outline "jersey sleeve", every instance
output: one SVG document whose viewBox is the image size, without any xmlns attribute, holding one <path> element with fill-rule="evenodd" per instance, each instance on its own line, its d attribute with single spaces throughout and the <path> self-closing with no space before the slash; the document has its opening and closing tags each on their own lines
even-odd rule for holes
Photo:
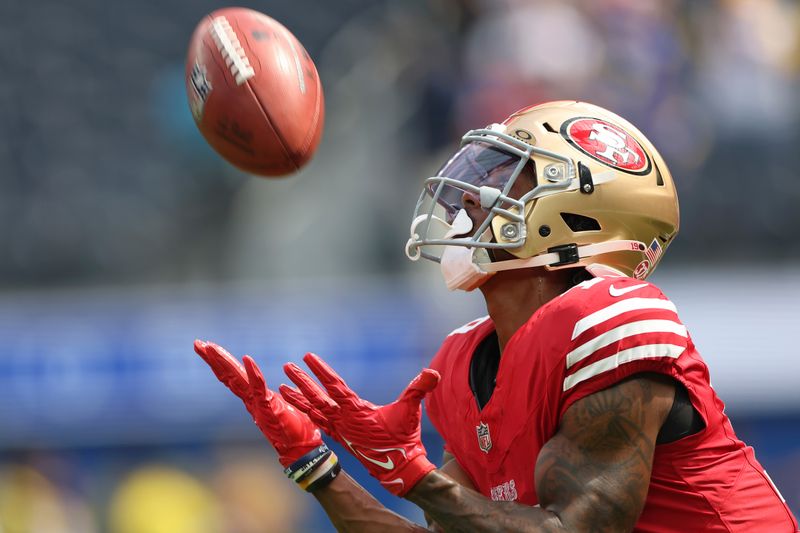
<svg viewBox="0 0 800 533">
<path fill-rule="evenodd" d="M 679 319 L 676 307 L 659 289 L 652 284 L 628 278 L 613 278 L 596 282 L 581 293 L 574 294 L 568 306 L 573 311 L 564 314 L 568 317 L 566 332 L 567 339 L 561 381 L 560 418 L 571 404 L 586 396 L 611 386 L 631 375 L 642 372 L 656 372 L 680 379 L 678 360 L 687 349 L 690 343 L 686 328 Z"/>
</svg>

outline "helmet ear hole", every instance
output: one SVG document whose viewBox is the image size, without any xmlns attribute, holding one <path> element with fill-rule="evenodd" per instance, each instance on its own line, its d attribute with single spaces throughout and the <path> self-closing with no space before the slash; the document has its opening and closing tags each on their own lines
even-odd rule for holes
<svg viewBox="0 0 800 533">
<path fill-rule="evenodd" d="M 601 227 L 599 223 L 596 219 L 586 216 L 578 214 L 561 212 L 560 215 L 572 232 L 593 231 L 601 230 Z"/>
</svg>

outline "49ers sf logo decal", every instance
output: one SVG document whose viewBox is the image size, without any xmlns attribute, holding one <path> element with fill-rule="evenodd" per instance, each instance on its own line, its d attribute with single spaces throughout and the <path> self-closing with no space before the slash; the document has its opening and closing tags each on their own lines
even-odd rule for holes
<svg viewBox="0 0 800 533">
<path fill-rule="evenodd" d="M 601 119 L 582 117 L 565 122 L 561 128 L 561 135 L 574 146 L 591 157 L 609 166 L 632 174 L 643 175 L 650 171 L 651 163 L 644 149 L 636 139 L 620 127 Z"/>
</svg>

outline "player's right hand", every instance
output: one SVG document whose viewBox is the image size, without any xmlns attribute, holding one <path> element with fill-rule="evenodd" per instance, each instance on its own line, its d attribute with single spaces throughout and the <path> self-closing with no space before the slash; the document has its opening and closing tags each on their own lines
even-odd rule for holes
<svg viewBox="0 0 800 533">
<path fill-rule="evenodd" d="M 241 399 L 256 424 L 278 453 L 281 464 L 286 468 L 307 453 L 323 444 L 320 431 L 307 415 L 287 403 L 280 395 L 275 393 L 267 387 L 263 375 L 255 362 L 248 355 L 243 356 L 244 366 L 221 346 L 206 341 L 196 340 L 194 344 L 195 352 L 210 366 L 216 377 Z"/>
<path fill-rule="evenodd" d="M 298 409 L 305 412 L 330 435 L 345 446 L 387 490 L 401 497 L 405 495 L 426 475 L 436 468 L 428 459 L 421 438 L 421 400 L 439 384 L 440 376 L 435 370 L 425 369 L 412 381 L 394 402 L 380 406 L 360 398 L 329 365 L 318 356 L 308 353 L 303 359 L 322 385 L 318 386 L 312 377 L 293 363 L 284 365 L 284 370 L 289 378 L 297 385 L 297 389 L 281 384 L 280 391 L 284 398 Z"/>
</svg>

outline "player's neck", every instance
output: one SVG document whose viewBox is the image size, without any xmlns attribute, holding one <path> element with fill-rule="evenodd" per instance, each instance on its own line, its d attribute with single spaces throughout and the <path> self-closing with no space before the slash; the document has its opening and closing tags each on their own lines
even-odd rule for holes
<svg viewBox="0 0 800 533">
<path fill-rule="evenodd" d="M 560 294 L 567 290 L 570 277 L 563 271 L 548 272 L 542 268 L 524 269 L 501 272 L 491 278 L 481 287 L 486 303 L 488 312 L 496 328 L 501 351 L 511 337 L 531 316 L 539 308 Z"/>
</svg>

